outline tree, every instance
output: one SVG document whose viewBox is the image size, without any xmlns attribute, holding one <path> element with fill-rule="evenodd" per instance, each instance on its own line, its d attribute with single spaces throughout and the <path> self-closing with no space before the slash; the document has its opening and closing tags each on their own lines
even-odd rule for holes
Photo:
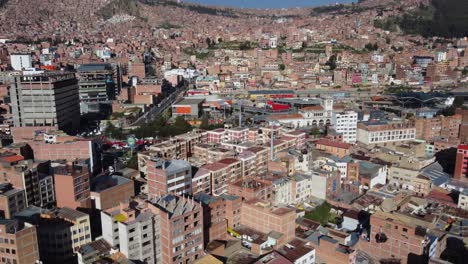
<svg viewBox="0 0 468 264">
<path fill-rule="evenodd" d="M 315 221 L 319 222 L 324 226 L 327 224 L 331 215 L 330 210 L 331 210 L 331 206 L 329 203 L 325 202 L 320 205 L 316 207 L 311 211 L 305 214 L 305 218 Z"/>
<path fill-rule="evenodd" d="M 280 64 L 279 67 L 280 70 L 283 71 L 285 70 L 285 65 L 284 64 Z"/>
<path fill-rule="evenodd" d="M 205 130 L 209 129 L 209 119 L 207 114 L 206 114 L 204 115 L 203 115 L 200 127 L 201 129 L 205 129 Z"/>
<path fill-rule="evenodd" d="M 468 75 L 468 67 L 466 67 L 462 70 L 462 74 L 464 75 Z"/>
<path fill-rule="evenodd" d="M 320 129 L 318 127 L 314 127 L 313 129 L 312 127 L 311 134 L 312 135 L 315 137 L 320 135 L 321 133 Z"/>
<path fill-rule="evenodd" d="M 124 138 L 124 134 L 121 130 L 121 129 L 116 127 L 112 122 L 108 122 L 106 128 L 104 132 L 104 134 L 110 138 L 116 139 L 120 139 Z"/>
<path fill-rule="evenodd" d="M 332 54 L 326 64 L 327 65 L 331 68 L 329 69 L 332 70 L 336 69 L 336 63 L 337 59 L 336 55 L 333 54 L 333 56 Z"/>
</svg>

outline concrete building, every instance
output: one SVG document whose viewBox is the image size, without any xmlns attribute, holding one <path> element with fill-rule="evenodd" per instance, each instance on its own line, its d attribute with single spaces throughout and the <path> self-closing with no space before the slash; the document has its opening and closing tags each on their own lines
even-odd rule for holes
<svg viewBox="0 0 468 264">
<path fill-rule="evenodd" d="M 464 181 L 468 181 L 468 145 L 463 145 L 463 144 L 458 146 L 456 157 L 456 161 L 454 174 L 454 178 Z"/>
<path fill-rule="evenodd" d="M 98 113 L 102 111 L 109 111 L 111 102 L 115 97 L 115 92 L 114 71 L 111 65 L 106 63 L 102 64 L 84 64 L 79 66 L 77 70 L 77 74 L 79 89 L 79 96 L 80 110 L 81 114 L 90 112 L 94 113 Z"/>
<path fill-rule="evenodd" d="M 419 170 L 415 170 L 403 168 L 396 166 L 391 166 L 388 170 L 388 179 L 390 184 L 397 185 L 397 186 L 407 190 L 414 190 L 415 186 L 415 180 L 419 174 Z"/>
<path fill-rule="evenodd" d="M 465 189 L 464 191 L 459 194 L 458 203 L 458 208 L 462 208 L 464 210 L 468 210 L 468 189 Z"/>
<path fill-rule="evenodd" d="M 101 210 L 105 210 L 119 205 L 120 202 L 127 201 L 135 195 L 134 185 L 134 181 L 124 177 L 116 175 L 105 175 L 92 179 L 91 184 L 91 190 L 90 197 L 94 204 L 94 208 Z"/>
<path fill-rule="evenodd" d="M 76 164 L 58 164 L 56 163 L 51 165 L 54 172 L 55 188 L 56 198 L 58 207 L 69 207 L 75 209 L 80 207 L 91 208 L 90 193 L 90 174 L 87 167 Z"/>
<path fill-rule="evenodd" d="M 73 73 L 52 72 L 48 73 L 42 73 L 30 75 L 21 75 L 15 77 L 10 90 L 11 106 L 13 117 L 14 126 L 19 127 L 30 126 L 55 126 L 59 129 L 68 132 L 73 132 L 78 128 L 80 120 L 79 103 L 77 79 Z"/>
<path fill-rule="evenodd" d="M 146 206 L 142 203 L 137 201 L 130 202 L 121 202 L 119 206 L 101 211 L 101 220 L 103 233 L 103 237 L 111 246 L 119 248 L 121 252 L 130 260 L 137 261 L 143 261 L 150 264 L 159 263 L 158 258 L 161 258 L 161 253 L 159 248 L 160 242 L 157 238 L 160 233 L 160 224 L 158 218 L 151 210 L 144 208 Z"/>
<path fill-rule="evenodd" d="M 201 117 L 202 113 L 202 105 L 205 101 L 205 99 L 194 99 L 188 98 L 190 99 L 185 99 L 179 102 L 172 105 L 172 116 L 175 117 L 180 116 L 188 118 L 197 118 Z"/>
<path fill-rule="evenodd" d="M 0 218 L 11 219 L 18 212 L 24 209 L 26 205 L 25 193 L 23 189 L 17 189 L 13 187 L 10 183 L 2 183 L 0 186 Z"/>
<path fill-rule="evenodd" d="M 337 112 L 333 113 L 332 121 L 333 127 L 337 133 L 342 134 L 343 141 L 347 143 L 355 143 L 357 136 L 357 121 L 358 114 L 354 111 L 346 111 L 342 112 Z"/>
<path fill-rule="evenodd" d="M 39 250 L 36 227 L 28 223 L 22 223 L 15 220 L 0 220 L 0 236 L 2 243 L 1 242 L 0 258 L 3 263 L 16 263 L 20 264 L 25 263 L 37 263 L 37 261 L 42 260 L 39 256 Z"/>
<path fill-rule="evenodd" d="M 192 169 L 190 163 L 182 160 L 172 160 L 166 161 L 159 159 L 153 159 L 148 161 L 147 166 L 149 194 L 152 197 L 172 193 L 181 195 L 184 194 L 191 194 L 192 190 Z"/>
<path fill-rule="evenodd" d="M 396 122 L 392 123 L 386 122 L 362 122 L 358 124 L 357 131 L 357 141 L 363 144 L 373 146 L 379 145 L 380 146 L 385 146 L 406 141 L 413 141 L 416 137 L 416 129 L 413 123 L 409 122 Z"/>
</svg>

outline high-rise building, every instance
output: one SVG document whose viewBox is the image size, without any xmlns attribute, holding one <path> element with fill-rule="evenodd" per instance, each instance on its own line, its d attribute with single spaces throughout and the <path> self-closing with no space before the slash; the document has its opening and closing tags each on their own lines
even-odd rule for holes
<svg viewBox="0 0 468 264">
<path fill-rule="evenodd" d="M 104 111 L 108 111 L 110 108 L 111 102 L 115 97 L 116 84 L 114 78 L 114 70 L 110 64 L 106 63 L 99 64 L 84 64 L 79 66 L 77 70 L 77 74 L 79 89 L 79 95 L 80 109 L 81 113 L 98 113 Z"/>
<path fill-rule="evenodd" d="M 456 157 L 456 161 L 454 174 L 454 178 L 464 181 L 468 181 L 468 145 L 463 145 L 463 144 L 458 146 Z"/>
<path fill-rule="evenodd" d="M 357 113 L 353 111 L 344 111 L 346 112 L 333 113 L 332 123 L 336 132 L 341 133 L 343 136 L 343 141 L 347 143 L 354 143 L 356 142 L 357 132 Z"/>
<path fill-rule="evenodd" d="M 0 220 L 0 233 L 1 243 L 0 258 L 3 263 L 16 263 L 20 264 L 25 263 L 36 263 L 40 260 L 39 255 L 39 250 L 36 229 L 33 225 L 26 223 L 21 223 L 16 220 Z"/>
<path fill-rule="evenodd" d="M 202 207 L 199 203 L 184 197 L 171 195 L 167 195 L 153 199 L 148 206 L 159 215 L 160 223 L 160 242 L 162 259 L 162 263 L 191 263 L 204 255 L 203 222 L 203 211 Z"/>
<path fill-rule="evenodd" d="M 75 131 L 78 128 L 80 120 L 78 89 L 77 80 L 73 73 L 50 72 L 37 72 L 37 73 L 21 75 L 15 77 L 10 89 L 11 104 L 14 126 L 20 127 L 31 126 L 55 126 L 62 130 L 70 133 Z"/>
<path fill-rule="evenodd" d="M 150 196 L 157 196 L 172 193 L 181 195 L 182 194 L 190 194 L 192 187 L 192 175 L 191 166 L 188 162 L 181 160 L 172 160 L 166 161 L 159 159 L 155 159 L 148 161 L 147 166 L 148 177 L 147 175 L 149 192 Z"/>
<path fill-rule="evenodd" d="M 81 207 L 90 208 L 90 174 L 88 169 L 85 165 L 71 164 L 53 164 L 52 167 L 54 172 L 55 188 L 57 204 L 58 207 L 69 207 L 74 209 Z"/>
</svg>

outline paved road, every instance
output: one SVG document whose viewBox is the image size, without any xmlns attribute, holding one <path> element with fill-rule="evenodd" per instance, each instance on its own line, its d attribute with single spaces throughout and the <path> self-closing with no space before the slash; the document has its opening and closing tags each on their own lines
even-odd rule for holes
<svg viewBox="0 0 468 264">
<path fill-rule="evenodd" d="M 133 126 L 137 126 L 142 125 L 142 124 L 152 120 L 159 116 L 169 107 L 179 99 L 187 89 L 188 88 L 182 87 L 180 87 L 174 92 L 159 103 L 154 105 L 151 109 L 137 119 L 132 125 Z"/>
</svg>

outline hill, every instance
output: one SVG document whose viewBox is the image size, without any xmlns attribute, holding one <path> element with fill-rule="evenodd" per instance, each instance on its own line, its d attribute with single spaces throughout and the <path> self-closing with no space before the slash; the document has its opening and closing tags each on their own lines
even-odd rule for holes
<svg viewBox="0 0 468 264">
<path fill-rule="evenodd" d="M 429 4 L 425 5 L 421 5 L 417 8 L 413 10 L 405 12 L 402 15 L 392 16 L 380 21 L 381 20 L 375 20 L 375 26 L 386 30 L 395 31 L 400 29 L 407 34 L 419 34 L 425 37 L 431 37 L 435 36 L 448 38 L 468 36 L 468 1 L 452 0 L 431 0 Z"/>
</svg>

